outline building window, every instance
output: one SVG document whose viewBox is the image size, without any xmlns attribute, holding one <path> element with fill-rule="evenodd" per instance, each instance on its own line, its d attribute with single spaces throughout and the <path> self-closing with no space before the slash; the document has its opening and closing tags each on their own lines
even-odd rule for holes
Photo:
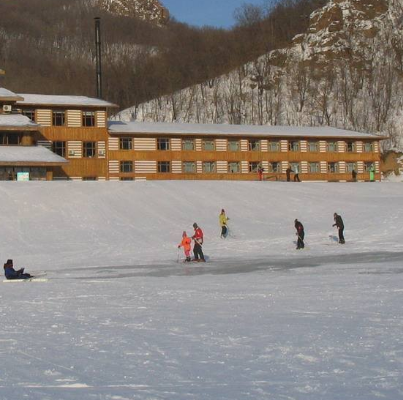
<svg viewBox="0 0 403 400">
<path fill-rule="evenodd" d="M 20 134 L 9 133 L 11 134 L 5 133 L 0 133 L 0 145 L 19 145 L 21 142 L 21 140 L 22 138 Z"/>
<path fill-rule="evenodd" d="M 281 171 L 281 163 L 279 162 L 270 162 L 268 166 L 268 169 L 269 173 L 280 173 Z"/>
<path fill-rule="evenodd" d="M 132 150 L 133 148 L 133 142 L 132 138 L 122 137 L 120 139 L 120 150 Z"/>
<path fill-rule="evenodd" d="M 364 165 L 364 172 L 370 172 L 375 170 L 375 166 L 374 163 L 370 162 L 365 162 Z"/>
<path fill-rule="evenodd" d="M 337 152 L 337 142 L 327 142 L 327 151 L 330 152 Z"/>
<path fill-rule="evenodd" d="M 354 170 L 357 171 L 357 168 L 356 163 L 352 162 L 347 162 L 346 165 L 346 172 L 350 173 Z"/>
<path fill-rule="evenodd" d="M 66 155 L 66 142 L 64 141 L 54 141 L 52 147 L 53 152 L 58 155 L 62 157 L 65 157 Z"/>
<path fill-rule="evenodd" d="M 26 110 L 22 110 L 22 114 L 27 117 L 32 121 L 35 122 L 35 110 L 28 109 Z"/>
<path fill-rule="evenodd" d="M 338 163 L 336 162 L 329 162 L 328 165 L 328 173 L 337 173 L 339 172 Z"/>
<path fill-rule="evenodd" d="M 240 142 L 237 140 L 228 140 L 228 151 L 239 151 L 240 149 Z"/>
<path fill-rule="evenodd" d="M 215 145 L 214 140 L 203 140 L 202 143 L 202 149 L 205 151 L 214 151 L 215 149 Z"/>
<path fill-rule="evenodd" d="M 158 164 L 158 172 L 161 173 L 170 173 L 171 171 L 171 165 L 169 161 L 159 161 Z"/>
<path fill-rule="evenodd" d="M 94 158 L 96 155 L 96 142 L 83 142 L 83 157 L 86 158 Z"/>
<path fill-rule="evenodd" d="M 289 151 L 294 152 L 298 152 L 299 150 L 299 141 L 289 141 Z"/>
<path fill-rule="evenodd" d="M 260 151 L 260 140 L 249 140 L 249 151 Z"/>
<path fill-rule="evenodd" d="M 196 163 L 194 162 L 186 161 L 184 162 L 183 163 L 183 172 L 186 173 L 196 173 Z"/>
<path fill-rule="evenodd" d="M 120 177 L 120 181 L 132 181 L 135 179 L 132 177 Z"/>
<path fill-rule="evenodd" d="M 162 151 L 166 151 L 170 150 L 170 139 L 168 138 L 158 138 L 157 141 L 157 149 Z"/>
<path fill-rule="evenodd" d="M 203 162 L 202 167 L 203 173 L 215 173 L 216 171 L 216 163 L 214 162 Z"/>
<path fill-rule="evenodd" d="M 249 162 L 249 172 L 252 173 L 258 172 L 258 171 L 260 164 L 259 162 Z"/>
<path fill-rule="evenodd" d="M 88 177 L 83 177 L 82 180 L 85 181 L 96 181 L 97 179 L 96 177 L 92 176 L 86 176 Z"/>
<path fill-rule="evenodd" d="M 240 171 L 240 163 L 238 162 L 229 162 L 228 165 L 228 172 L 231 173 L 239 173 Z"/>
<path fill-rule="evenodd" d="M 353 152 L 357 151 L 355 149 L 355 142 L 351 142 L 351 141 L 346 143 L 346 152 Z"/>
<path fill-rule="evenodd" d="M 95 112 L 91 111 L 83 111 L 82 114 L 82 126 L 85 127 L 94 127 L 95 125 Z"/>
<path fill-rule="evenodd" d="M 373 143 L 369 142 L 365 142 L 363 148 L 364 152 L 369 153 L 373 152 Z"/>
<path fill-rule="evenodd" d="M 317 162 L 310 162 L 308 165 L 308 169 L 309 173 L 320 173 L 320 164 Z"/>
<path fill-rule="evenodd" d="M 308 151 L 311 152 L 318 152 L 319 150 L 319 143 L 316 141 L 309 141 L 308 144 Z"/>
<path fill-rule="evenodd" d="M 120 172 L 123 173 L 132 173 L 133 171 L 133 162 L 131 161 L 121 161 L 120 164 Z"/>
<path fill-rule="evenodd" d="M 269 141 L 268 146 L 268 151 L 271 152 L 279 152 L 280 150 L 280 142 L 278 141 Z"/>
<path fill-rule="evenodd" d="M 195 150 L 194 140 L 192 139 L 186 139 L 182 140 L 182 150 L 187 151 L 191 151 Z"/>
<path fill-rule="evenodd" d="M 65 124 L 65 112 L 63 111 L 52 111 L 52 120 L 53 126 L 64 126 Z"/>
</svg>

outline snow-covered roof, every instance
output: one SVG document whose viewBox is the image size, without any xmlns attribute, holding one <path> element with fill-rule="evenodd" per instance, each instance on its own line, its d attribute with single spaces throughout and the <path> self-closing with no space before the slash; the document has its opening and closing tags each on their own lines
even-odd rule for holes
<svg viewBox="0 0 403 400">
<path fill-rule="evenodd" d="M 24 99 L 17 102 L 17 104 L 22 105 L 34 105 L 65 106 L 74 106 L 97 107 L 115 108 L 119 106 L 112 103 L 100 99 L 83 96 L 63 95 L 52 95 L 30 94 L 19 94 Z"/>
<path fill-rule="evenodd" d="M 0 87 L 0 101 L 13 101 L 22 100 L 22 97 L 7 89 L 3 88 Z"/>
<path fill-rule="evenodd" d="M 58 164 L 67 163 L 68 161 L 42 146 L 0 146 L 0 163 L 40 163 L 44 164 L 49 163 L 53 164 L 56 163 Z"/>
<path fill-rule="evenodd" d="M 290 126 L 269 126 L 247 125 L 206 124 L 170 123 L 127 122 L 117 121 L 109 121 L 108 126 L 110 134 L 158 134 L 191 135 L 205 135 L 254 136 L 293 137 L 312 137 L 335 138 L 357 138 L 368 139 L 372 138 L 383 139 L 380 136 L 330 127 L 312 127 Z"/>
<path fill-rule="evenodd" d="M 35 130 L 39 128 L 39 125 L 33 122 L 27 117 L 21 114 L 0 114 L 0 129 L 7 128 L 12 128 L 26 130 Z"/>
</svg>

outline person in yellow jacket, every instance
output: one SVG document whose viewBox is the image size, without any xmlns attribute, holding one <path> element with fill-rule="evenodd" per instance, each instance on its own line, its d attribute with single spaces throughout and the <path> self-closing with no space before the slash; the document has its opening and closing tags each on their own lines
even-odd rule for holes
<svg viewBox="0 0 403 400">
<path fill-rule="evenodd" d="M 226 238 L 228 233 L 228 228 L 227 223 L 229 219 L 226 215 L 224 209 L 222 209 L 220 214 L 219 217 L 219 223 L 221 227 L 221 238 Z"/>
<path fill-rule="evenodd" d="M 187 235 L 186 231 L 183 231 L 181 243 L 178 245 L 178 249 L 181 247 L 183 247 L 186 259 L 185 260 L 186 262 L 190 262 L 191 260 L 190 256 L 191 246 L 191 240 Z M 179 258 L 179 252 L 178 254 L 178 260 Z"/>
</svg>

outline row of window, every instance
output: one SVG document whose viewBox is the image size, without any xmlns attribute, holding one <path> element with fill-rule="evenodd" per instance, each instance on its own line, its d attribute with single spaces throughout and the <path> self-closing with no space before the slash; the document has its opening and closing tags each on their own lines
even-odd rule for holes
<svg viewBox="0 0 403 400">
<path fill-rule="evenodd" d="M 66 126 L 67 124 L 66 115 L 66 111 L 52 110 L 52 126 Z M 95 111 L 81 111 L 81 122 L 83 127 L 94 127 L 96 122 L 95 117 Z M 36 123 L 35 110 L 23 110 L 21 113 L 31 119 L 31 120 Z"/>
<path fill-rule="evenodd" d="M 196 162 L 192 161 L 186 161 L 182 163 L 182 173 L 197 173 Z M 120 173 L 134 173 L 134 165 L 133 161 L 120 161 Z M 157 169 L 158 173 L 171 173 L 171 161 L 161 161 L 157 163 Z M 202 162 L 202 173 L 217 173 L 216 162 L 211 162 Z M 269 173 L 282 173 L 282 166 L 281 162 L 271 162 L 269 165 L 268 170 L 262 172 Z M 232 173 L 241 173 L 241 162 L 228 162 L 228 167 L 227 172 Z M 308 162 L 308 173 L 321 173 L 320 162 Z M 327 173 L 339 173 L 339 162 L 327 162 Z M 249 162 L 248 167 L 249 173 L 257 173 L 262 164 L 258 162 Z M 353 171 L 357 171 L 357 164 L 353 162 L 345 162 L 345 169 L 346 173 L 350 173 Z M 364 172 L 369 172 L 374 169 L 374 164 L 371 162 L 364 162 Z M 301 167 L 300 163 L 290 163 L 289 165 L 294 172 L 301 172 Z"/>
<path fill-rule="evenodd" d="M 93 158 L 97 156 L 96 142 L 94 141 L 85 141 L 82 145 L 82 156 L 85 158 Z M 54 141 L 52 145 L 52 148 L 53 152 L 60 156 L 64 158 L 66 158 L 67 152 L 66 142 L 64 141 Z M 73 155 L 75 154 L 71 154 L 69 155 Z"/>
<path fill-rule="evenodd" d="M 157 138 L 157 150 L 166 151 L 171 149 L 170 138 Z M 133 150 L 133 138 L 121 137 L 120 140 L 120 150 Z M 182 139 L 182 150 L 189 151 L 194 151 L 196 148 L 195 143 L 195 139 Z M 208 140 L 202 139 L 202 151 L 215 151 L 216 149 L 215 140 Z M 240 140 L 228 140 L 227 145 L 227 151 L 240 151 L 241 147 Z M 252 139 L 248 141 L 248 147 L 249 151 L 261 151 L 261 140 Z M 279 139 L 272 141 L 268 141 L 268 152 L 280 152 L 281 148 Z M 300 151 L 301 145 L 300 141 L 290 140 L 292 141 L 288 141 L 288 150 L 292 152 L 296 152 Z M 307 141 L 307 152 L 319 152 L 319 141 Z M 338 141 L 326 141 L 326 150 L 329 152 L 338 152 Z M 345 142 L 345 152 L 357 152 L 357 147 L 356 142 L 352 141 Z M 374 148 L 372 142 L 363 142 L 363 152 L 373 152 Z"/>
</svg>

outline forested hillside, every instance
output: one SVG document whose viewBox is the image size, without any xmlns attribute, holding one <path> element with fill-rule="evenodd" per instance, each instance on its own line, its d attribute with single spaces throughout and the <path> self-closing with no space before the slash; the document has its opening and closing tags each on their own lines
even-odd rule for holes
<svg viewBox="0 0 403 400">
<path fill-rule="evenodd" d="M 121 118 L 148 121 L 167 121 L 211 123 L 288 125 L 326 125 L 387 135 L 389 140 L 383 142 L 385 149 L 402 148 L 403 48 L 403 0 L 333 0 L 311 13 L 305 33 L 294 36 L 291 45 L 272 51 L 223 75 L 130 109 L 121 114 Z"/>
<path fill-rule="evenodd" d="M 172 19 L 161 25 L 142 20 L 138 14 L 134 17 L 117 15 L 99 7 L 99 2 L 92 0 L 0 0 L 0 67 L 8 73 L 2 79 L 2 85 L 16 92 L 26 92 L 50 94 L 70 94 L 95 95 L 94 30 L 93 18 L 98 15 L 102 18 L 104 98 L 125 107 L 136 105 L 165 94 L 169 94 L 192 85 L 210 80 L 252 60 L 272 49 L 280 48 L 290 42 L 293 36 L 305 30 L 308 25 L 308 15 L 327 0 L 283 0 L 269 9 L 262 9 L 247 5 L 238 11 L 238 24 L 230 31 L 205 27 L 200 29 L 181 24 Z"/>
</svg>

